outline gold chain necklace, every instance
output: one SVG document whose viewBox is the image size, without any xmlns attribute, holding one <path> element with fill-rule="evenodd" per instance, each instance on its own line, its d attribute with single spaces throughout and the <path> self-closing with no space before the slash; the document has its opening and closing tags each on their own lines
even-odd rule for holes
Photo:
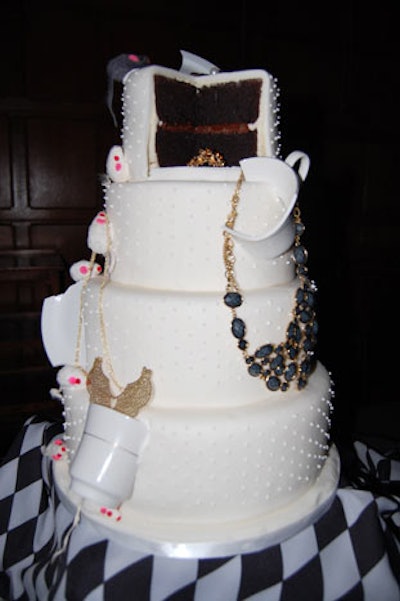
<svg viewBox="0 0 400 601">
<path fill-rule="evenodd" d="M 124 387 L 119 382 L 117 378 L 112 364 L 109 346 L 104 315 L 104 291 L 109 281 L 110 264 L 109 251 L 111 247 L 111 242 L 110 227 L 108 217 L 105 212 L 106 242 L 107 251 L 104 260 L 103 277 L 99 289 L 98 306 L 99 314 L 100 334 L 101 344 L 103 351 L 103 365 L 108 375 L 109 379 L 117 390 L 122 391 Z M 88 273 L 83 282 L 80 298 L 78 328 L 75 352 L 75 365 L 80 366 L 81 345 L 82 341 L 83 321 L 83 309 L 87 288 L 92 275 L 96 258 L 96 253 L 92 251 L 89 266 Z"/>
<path fill-rule="evenodd" d="M 285 391 L 289 389 L 291 382 L 296 382 L 298 390 L 304 388 L 315 366 L 314 352 L 318 327 L 315 317 L 315 284 L 308 279 L 307 252 L 300 242 L 300 238 L 304 231 L 304 227 L 301 221 L 300 210 L 297 204 L 292 212 L 295 226 L 295 234 L 293 256 L 296 266 L 296 274 L 301 284 L 296 291 L 291 320 L 287 327 L 285 340 L 278 343 L 265 343 L 251 353 L 246 336 L 247 325 L 237 314 L 237 308 L 243 304 L 243 296 L 236 278 L 235 269 L 234 241 L 230 232 L 224 229 L 223 256 L 227 284 L 223 303 L 230 308 L 232 314 L 231 329 L 233 335 L 238 341 L 238 347 L 242 353 L 250 375 L 262 379 L 270 391 Z M 231 207 L 225 225 L 232 230 L 237 219 L 240 193 L 244 179 L 242 171 L 231 199 Z"/>
<path fill-rule="evenodd" d="M 138 379 L 129 383 L 125 387 L 120 384 L 117 378 L 113 367 L 107 334 L 107 330 L 104 312 L 104 291 L 110 279 L 110 260 L 111 238 L 108 217 L 105 213 L 106 223 L 106 241 L 107 251 L 105 255 L 103 274 L 99 290 L 98 303 L 100 337 L 102 349 L 102 357 L 96 357 L 90 371 L 86 372 L 88 389 L 90 396 L 90 401 L 119 411 L 130 417 L 136 417 L 141 408 L 148 403 L 152 395 L 151 370 L 144 366 Z M 83 311 L 88 284 L 92 275 L 96 258 L 96 253 L 92 251 L 88 272 L 81 289 L 78 326 L 75 354 L 75 365 L 81 368 L 80 361 L 83 325 Z M 110 384 L 115 388 L 112 390 Z"/>
</svg>

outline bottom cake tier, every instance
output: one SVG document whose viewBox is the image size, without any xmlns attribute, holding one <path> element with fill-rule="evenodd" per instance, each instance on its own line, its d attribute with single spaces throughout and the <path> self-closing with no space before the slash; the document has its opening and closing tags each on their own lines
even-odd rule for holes
<svg viewBox="0 0 400 601">
<path fill-rule="evenodd" d="M 321 510 L 336 489 L 339 473 L 339 464 L 334 451 L 330 451 L 329 440 L 331 405 L 331 380 L 324 367 L 319 363 L 305 390 L 286 396 L 281 394 L 274 400 L 229 408 L 167 409 L 148 406 L 141 411 L 139 421 L 146 425 L 148 434 L 140 455 L 132 495 L 120 506 L 121 522 L 117 528 L 124 532 L 124 524 L 140 538 L 182 544 L 213 540 L 214 530 L 218 531 L 220 544 L 232 539 L 265 538 L 262 533 L 279 530 L 283 531 Z M 89 494 L 88 506 L 94 506 Z"/>
</svg>

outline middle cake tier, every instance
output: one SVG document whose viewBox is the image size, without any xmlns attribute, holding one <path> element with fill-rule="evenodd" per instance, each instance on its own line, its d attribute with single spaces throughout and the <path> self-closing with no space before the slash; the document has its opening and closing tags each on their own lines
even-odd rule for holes
<svg viewBox="0 0 400 601">
<path fill-rule="evenodd" d="M 223 257 L 223 233 L 240 170 L 233 168 L 201 171 L 208 168 L 160 169 L 163 178 L 134 183 L 109 183 L 105 188 L 105 206 L 108 223 L 106 242 L 102 240 L 101 249 L 111 257 L 111 280 L 118 283 L 167 290 L 202 291 L 223 290 L 226 284 Z M 243 289 L 253 289 L 282 284 L 293 279 L 295 270 L 291 250 L 294 239 L 294 226 L 289 214 L 293 203 L 293 197 L 288 194 L 285 200 L 272 182 L 246 182 L 242 184 L 240 204 L 235 227 L 239 235 L 234 235 L 237 276 Z M 89 232 L 89 247 L 96 249 L 95 236 L 102 232 L 92 227 Z M 290 168 L 282 162 L 275 161 L 279 166 L 293 175 Z M 197 178 L 190 182 L 189 176 Z"/>
<path fill-rule="evenodd" d="M 143 367 L 153 370 L 153 405 L 172 407 L 183 405 L 223 407 L 250 403 L 280 394 L 288 396 L 297 391 L 296 383 L 292 381 L 290 389 L 284 393 L 270 391 L 262 380 L 249 374 L 246 363 L 231 330 L 231 315 L 223 300 L 223 293 L 205 292 L 162 291 L 116 284 L 99 276 L 89 280 L 83 289 L 82 303 L 84 330 L 82 364 L 89 371 L 96 357 L 103 357 L 105 366 L 110 365 L 118 382 L 124 387 L 138 378 Z M 246 292 L 245 301 L 240 309 L 240 316 L 246 322 L 250 352 L 267 343 L 277 344 L 285 341 L 287 327 L 291 319 L 298 282 L 296 278 L 288 284 Z"/>
</svg>

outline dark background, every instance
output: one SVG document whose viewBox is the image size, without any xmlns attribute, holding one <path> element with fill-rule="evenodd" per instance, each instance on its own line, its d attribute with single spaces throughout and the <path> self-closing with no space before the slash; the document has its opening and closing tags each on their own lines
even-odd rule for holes
<svg viewBox="0 0 400 601">
<path fill-rule="evenodd" d="M 120 53 L 132 52 L 148 55 L 152 62 L 176 68 L 180 66 L 179 48 L 196 53 L 226 70 L 263 67 L 277 77 L 281 93 L 282 157 L 299 148 L 311 156 L 311 169 L 300 198 L 311 274 L 319 286 L 319 356 L 333 375 L 336 390 L 333 432 L 336 440 L 367 435 L 399 440 L 398 346 L 399 342 L 398 281 L 399 206 L 397 190 L 398 148 L 398 23 L 395 17 L 395 2 L 382 1 L 366 7 L 365 2 L 217 2 L 213 3 L 96 1 L 62 2 L 3 0 L 0 11 L 0 319 L 0 385 L 1 453 L 7 447 L 26 418 L 36 412 L 46 417 L 60 416 L 61 406 L 50 399 L 49 389 L 55 385 L 55 371 L 49 367 L 40 341 L 40 309 L 43 297 L 62 291 L 69 282 L 68 269 L 72 262 L 89 256 L 86 241 L 88 224 L 102 204 L 100 178 L 110 146 L 120 140 L 105 106 L 107 60 Z"/>
</svg>

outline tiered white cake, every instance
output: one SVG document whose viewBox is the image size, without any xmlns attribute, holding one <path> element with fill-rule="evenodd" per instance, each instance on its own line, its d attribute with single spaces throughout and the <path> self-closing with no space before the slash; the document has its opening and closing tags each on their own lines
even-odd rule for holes
<svg viewBox="0 0 400 601">
<path fill-rule="evenodd" d="M 71 379 L 60 381 L 60 395 L 66 405 L 65 439 L 70 453 L 59 478 L 66 497 L 117 506 L 119 502 L 101 491 L 102 479 L 109 466 L 91 464 L 90 471 L 97 471 L 90 486 L 82 482 L 80 467 L 87 464 L 86 442 L 79 447 L 87 409 L 99 402 L 111 413 L 121 412 L 143 427 L 132 491 L 118 508 L 122 519 L 114 526 L 119 533 L 166 554 L 214 555 L 239 550 L 250 550 L 293 533 L 325 510 L 336 490 L 339 468 L 336 451 L 329 441 L 332 390 L 330 376 L 314 356 L 316 327 L 313 300 L 315 288 L 308 276 L 299 241 L 302 231 L 297 200 L 299 185 L 307 175 L 309 160 L 304 153 L 294 152 L 284 161 L 279 158 L 275 80 L 263 70 L 221 73 L 211 65 L 184 53 L 184 63 L 180 72 L 156 66 L 135 67 L 124 77 L 122 147 L 113 147 L 108 155 L 104 210 L 96 216 L 89 229 L 88 244 L 92 252 L 89 270 L 97 255 L 105 256 L 104 274 L 81 278 L 62 295 L 45 300 L 42 320 L 44 345 L 53 365 L 70 365 Z M 188 55 L 196 63 L 196 75 L 186 72 Z M 151 374 L 151 385 L 141 386 L 143 374 Z M 71 390 L 78 379 L 79 389 L 76 405 Z M 126 408 L 130 398 L 136 403 L 134 412 Z M 86 396 L 82 397 L 82 381 L 87 378 Z M 308 305 L 300 304 L 299 295 L 308 297 Z M 288 335 L 289 323 L 297 334 Z"/>
</svg>

